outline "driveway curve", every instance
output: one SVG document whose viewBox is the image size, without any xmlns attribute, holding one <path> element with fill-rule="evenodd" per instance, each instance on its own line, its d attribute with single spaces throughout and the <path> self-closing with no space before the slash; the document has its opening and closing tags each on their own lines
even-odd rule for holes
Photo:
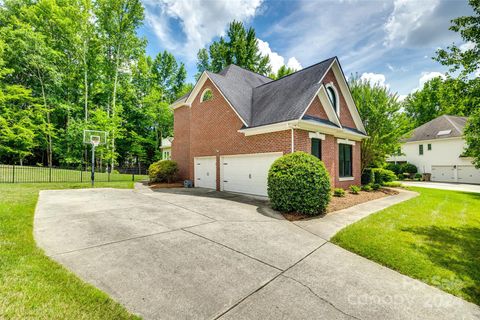
<svg viewBox="0 0 480 320">
<path fill-rule="evenodd" d="M 74 272 L 83 279 L 106 292 L 133 312 L 147 319 L 316 319 L 480 319 L 479 307 L 351 253 L 329 242 L 320 236 L 321 232 L 312 232 L 273 214 L 264 201 L 237 195 L 199 189 L 173 189 L 154 192 L 148 189 L 124 190 L 108 189 L 41 191 L 36 210 L 34 230 L 37 243 L 52 258 Z"/>
</svg>

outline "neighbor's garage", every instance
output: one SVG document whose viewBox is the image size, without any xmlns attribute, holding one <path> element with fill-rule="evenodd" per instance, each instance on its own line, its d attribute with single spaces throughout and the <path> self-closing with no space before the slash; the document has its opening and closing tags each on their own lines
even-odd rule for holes
<svg viewBox="0 0 480 320">
<path fill-rule="evenodd" d="M 215 155 L 210 157 L 194 157 L 194 181 L 195 187 L 201 187 L 205 188 L 216 189 L 216 159 Z"/>
<path fill-rule="evenodd" d="M 278 158 L 282 156 L 282 152 L 276 153 L 253 154 L 222 156 L 220 159 L 220 178 L 221 190 L 226 191 L 257 195 L 267 196 L 267 182 L 268 172 L 273 162 Z"/>
<path fill-rule="evenodd" d="M 480 170 L 475 168 L 474 166 L 464 165 L 459 165 L 458 167 L 457 165 L 458 182 L 461 183 L 465 183 L 480 184 Z"/>
<path fill-rule="evenodd" d="M 455 171 L 454 166 L 443 166 L 436 165 L 432 166 L 432 174 L 431 179 L 432 181 L 441 182 L 455 182 Z"/>
</svg>

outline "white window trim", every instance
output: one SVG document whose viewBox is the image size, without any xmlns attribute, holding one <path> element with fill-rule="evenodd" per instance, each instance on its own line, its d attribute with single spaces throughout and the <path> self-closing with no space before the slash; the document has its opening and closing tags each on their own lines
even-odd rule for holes
<svg viewBox="0 0 480 320">
<path fill-rule="evenodd" d="M 200 102 L 204 102 L 205 100 L 204 101 L 204 96 L 206 93 L 206 92 L 210 91 L 212 94 L 212 100 L 213 98 L 213 91 L 209 88 L 207 86 L 206 90 L 205 88 L 201 95 Z"/>
<path fill-rule="evenodd" d="M 351 177 L 339 177 L 339 181 L 353 181 L 355 179 L 352 175 Z"/>
<path fill-rule="evenodd" d="M 354 146 L 355 145 L 355 141 L 354 141 L 347 139 L 337 139 L 337 143 L 340 144 L 346 144 Z"/>
<path fill-rule="evenodd" d="M 332 105 L 338 116 L 339 118 L 340 116 L 340 99 L 339 101 L 340 95 L 339 97 L 338 91 L 334 85 L 333 82 L 331 82 L 327 84 L 326 83 L 325 87 L 327 94 L 328 99 L 330 100 L 330 98 L 328 96 L 328 88 L 330 88 L 334 91 L 335 97 L 335 101 L 336 105 Z"/>
<path fill-rule="evenodd" d="M 309 132 L 309 137 L 310 139 L 317 138 L 315 139 L 325 140 L 325 135 L 318 132 Z"/>
</svg>

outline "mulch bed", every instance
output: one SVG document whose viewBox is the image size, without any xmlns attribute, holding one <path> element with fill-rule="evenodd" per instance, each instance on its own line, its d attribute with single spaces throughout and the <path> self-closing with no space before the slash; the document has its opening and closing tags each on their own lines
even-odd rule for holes
<svg viewBox="0 0 480 320">
<path fill-rule="evenodd" d="M 153 189 L 157 189 L 172 188 L 183 188 L 184 186 L 182 182 L 176 182 L 172 183 L 153 183 L 149 184 L 149 187 Z"/>
<path fill-rule="evenodd" d="M 392 189 L 386 189 L 382 188 L 382 189 L 375 191 L 366 192 L 364 191 L 360 191 L 359 194 L 352 194 L 347 190 L 344 197 L 336 197 L 332 196 L 331 200 L 327 208 L 326 214 L 337 211 L 357 205 L 362 203 L 381 198 L 392 195 L 398 194 L 398 192 Z M 312 217 L 308 215 L 296 213 L 281 213 L 285 218 L 290 221 L 296 221 Z"/>
</svg>

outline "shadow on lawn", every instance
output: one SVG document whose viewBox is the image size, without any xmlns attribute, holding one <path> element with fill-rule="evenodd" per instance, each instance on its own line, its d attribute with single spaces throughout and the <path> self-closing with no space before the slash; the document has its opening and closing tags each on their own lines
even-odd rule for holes
<svg viewBox="0 0 480 320">
<path fill-rule="evenodd" d="M 420 244 L 414 244 L 413 246 L 416 251 L 424 254 L 430 261 L 439 266 L 452 271 L 459 276 L 457 279 L 428 279 L 430 283 L 450 292 L 462 292 L 467 296 L 475 303 L 480 305 L 480 228 L 470 227 L 448 227 L 444 228 L 435 226 L 428 227 L 406 228 L 402 230 L 422 237 L 425 240 Z M 473 283 L 466 285 L 462 280 L 466 277 L 472 279 Z"/>
</svg>

